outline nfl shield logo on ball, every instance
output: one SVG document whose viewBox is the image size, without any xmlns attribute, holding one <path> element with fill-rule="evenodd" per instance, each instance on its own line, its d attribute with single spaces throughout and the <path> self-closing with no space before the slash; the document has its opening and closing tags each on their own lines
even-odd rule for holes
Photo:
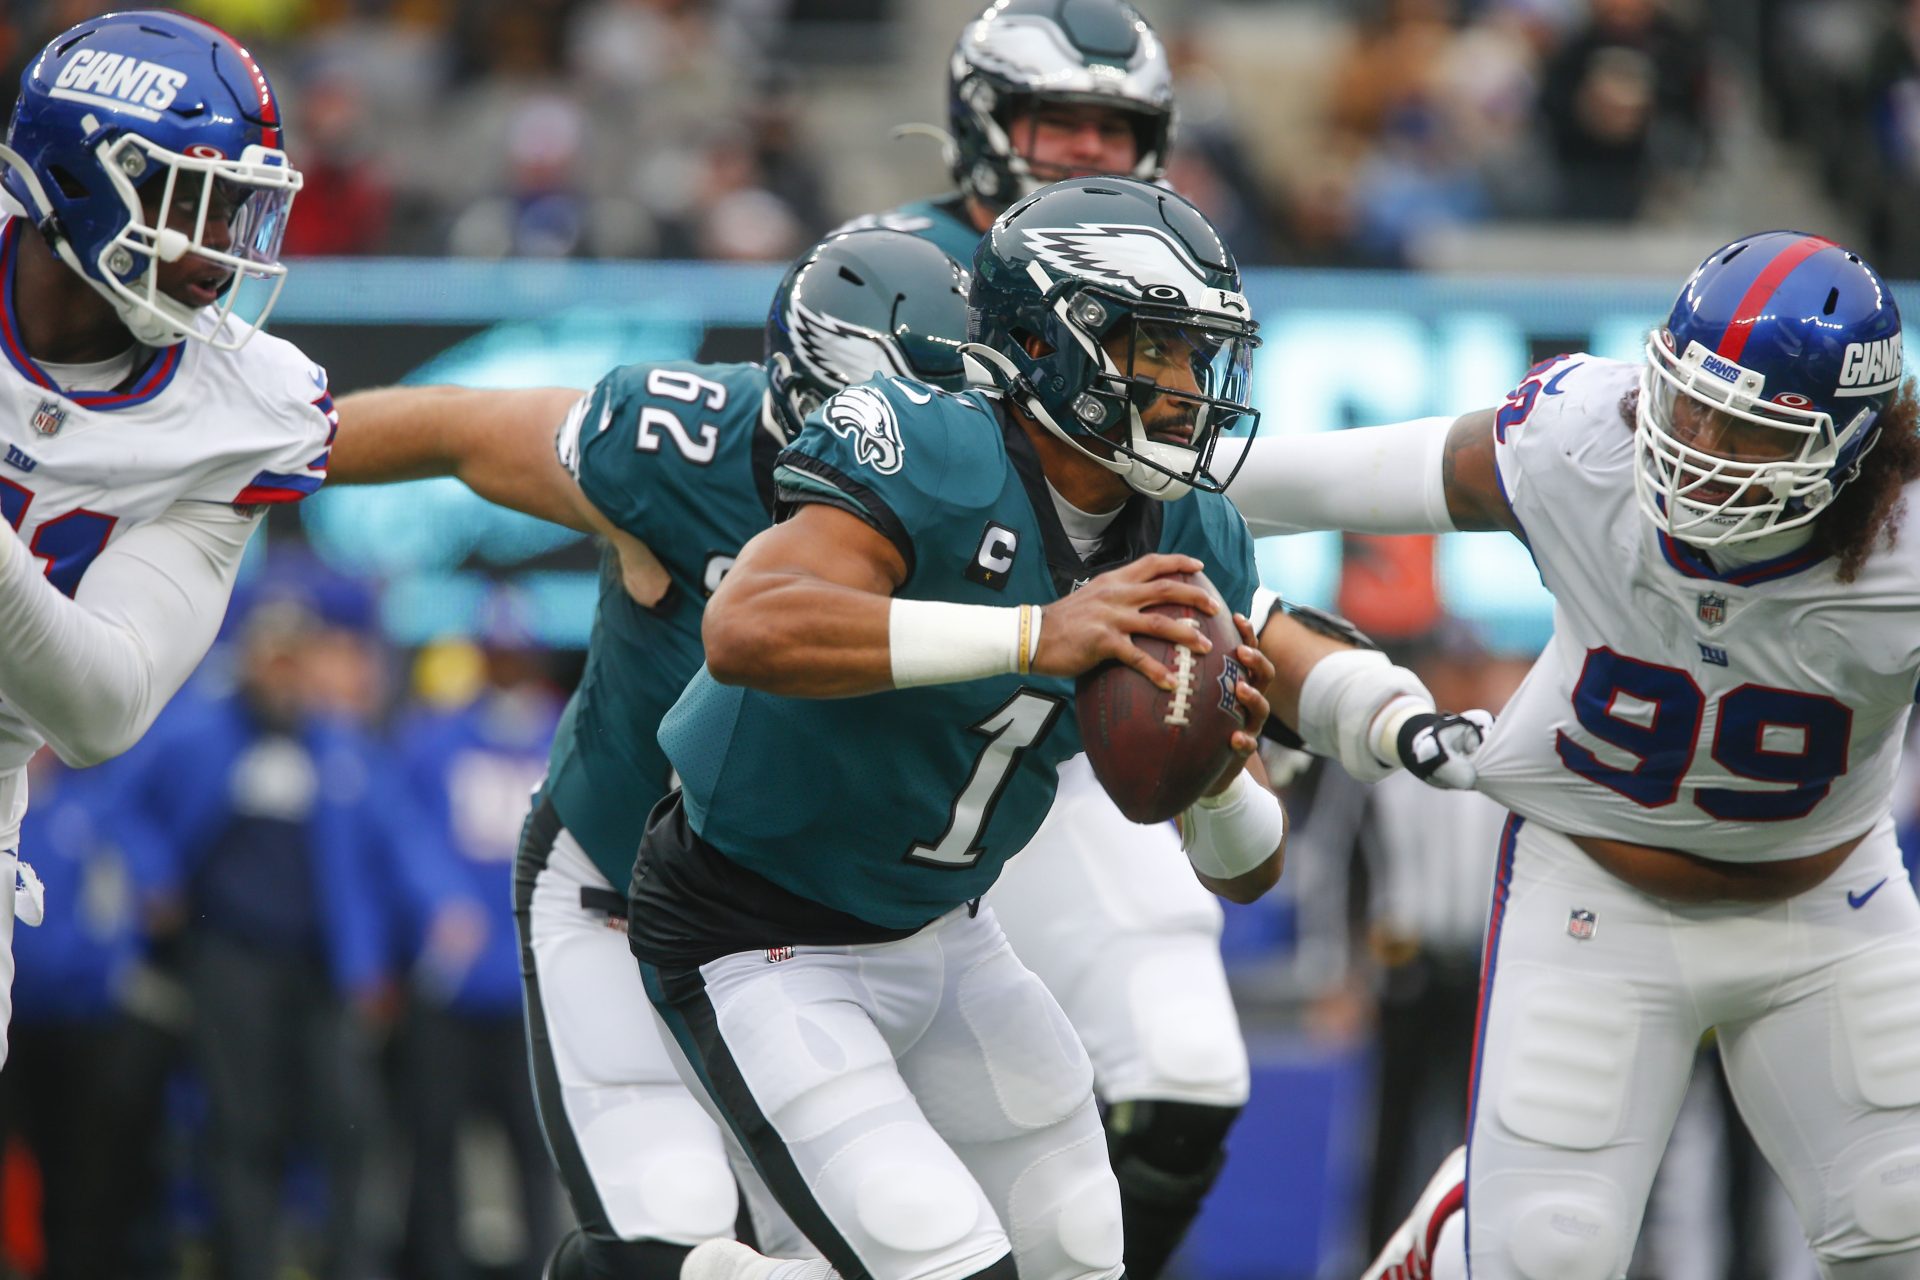
<svg viewBox="0 0 1920 1280">
<path fill-rule="evenodd" d="M 1593 912 L 1582 909 L 1572 909 L 1567 928 L 1570 936 L 1577 940 L 1583 941 L 1592 939 L 1596 930 L 1596 918 Z"/>
<path fill-rule="evenodd" d="M 1697 596 L 1697 615 L 1701 623 L 1709 628 L 1716 628 L 1725 621 L 1726 615 L 1727 598 L 1721 594 L 1710 592 L 1703 592 Z"/>
<path fill-rule="evenodd" d="M 38 433 L 47 436 L 57 433 L 63 424 L 66 413 L 65 407 L 59 401 L 49 400 L 41 403 L 31 418 L 31 424 Z"/>
</svg>

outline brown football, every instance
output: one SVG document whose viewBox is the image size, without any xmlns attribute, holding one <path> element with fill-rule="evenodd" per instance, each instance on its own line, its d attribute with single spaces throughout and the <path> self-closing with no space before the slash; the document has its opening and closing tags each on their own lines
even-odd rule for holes
<svg viewBox="0 0 1920 1280">
<path fill-rule="evenodd" d="M 1230 740 L 1245 718 L 1233 691 L 1245 670 L 1234 654 L 1240 640 L 1227 607 L 1211 617 L 1181 605 L 1153 605 L 1152 612 L 1196 619 L 1214 646 L 1206 655 L 1155 637 L 1138 637 L 1140 647 L 1175 673 L 1175 689 L 1165 692 L 1131 667 L 1109 661 L 1079 677 L 1076 687 L 1076 710 L 1085 748 L 1096 776 L 1122 813 L 1136 824 L 1167 821 L 1196 801 L 1219 777 L 1234 756 Z M 1219 596 L 1203 574 L 1181 575 Z"/>
</svg>

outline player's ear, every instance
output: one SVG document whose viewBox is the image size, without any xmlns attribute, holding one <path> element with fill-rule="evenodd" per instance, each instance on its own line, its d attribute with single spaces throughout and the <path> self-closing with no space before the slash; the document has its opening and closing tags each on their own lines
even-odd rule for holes
<svg viewBox="0 0 1920 1280">
<path fill-rule="evenodd" d="M 1036 359 L 1043 358 L 1053 352 L 1054 348 L 1038 335 L 1030 332 L 1023 332 L 1020 336 L 1020 341 L 1023 348 L 1030 357 Z"/>
</svg>

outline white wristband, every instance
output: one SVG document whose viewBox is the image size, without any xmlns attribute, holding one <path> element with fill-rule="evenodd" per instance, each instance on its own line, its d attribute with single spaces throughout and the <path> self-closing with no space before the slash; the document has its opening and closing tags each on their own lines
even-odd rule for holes
<svg viewBox="0 0 1920 1280">
<path fill-rule="evenodd" d="M 1232 784 L 1220 795 L 1202 798 L 1178 816 L 1182 846 L 1195 870 L 1215 880 L 1230 880 L 1259 867 L 1282 845 L 1286 831 L 1285 811 L 1280 799 L 1243 768 Z"/>
<path fill-rule="evenodd" d="M 1413 673 L 1390 662 L 1384 654 L 1372 650 L 1346 649 L 1325 655 L 1308 671 L 1299 695 L 1299 734 L 1311 751 L 1336 758 L 1357 781 L 1376 782 L 1398 768 L 1397 756 L 1390 748 L 1382 759 L 1373 749 L 1376 725 L 1384 723 L 1380 713 L 1392 709 L 1402 699 L 1413 699 L 1422 704 L 1412 710 L 1432 710 L 1433 697 Z"/>
<path fill-rule="evenodd" d="M 1042 615 L 1041 606 L 1028 604 L 1006 607 L 897 599 L 892 599 L 889 614 L 889 644 L 891 673 L 895 689 L 965 681 L 1009 674 L 1026 674 L 1038 649 Z"/>
</svg>

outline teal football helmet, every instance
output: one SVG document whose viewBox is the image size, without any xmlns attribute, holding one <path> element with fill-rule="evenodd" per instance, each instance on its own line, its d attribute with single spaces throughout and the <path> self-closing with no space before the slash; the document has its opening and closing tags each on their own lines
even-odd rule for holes
<svg viewBox="0 0 1920 1280">
<path fill-rule="evenodd" d="M 949 162 L 958 187 L 991 209 L 1000 210 L 1065 173 L 1038 172 L 1010 128 L 1015 111 L 1051 104 L 1089 104 L 1124 112 L 1135 136 L 1137 161 L 1129 176 L 1150 181 L 1162 177 L 1173 138 L 1175 108 L 1170 64 L 1164 45 L 1139 12 L 1124 0 L 995 0 L 960 36 L 949 63 Z"/>
<path fill-rule="evenodd" d="M 867 228 L 833 236 L 809 249 L 790 267 L 777 287 L 766 324 L 764 347 L 775 413 L 787 439 L 797 434 L 805 418 L 839 390 L 881 375 L 900 375 L 948 391 L 962 390 L 965 382 L 960 350 L 967 328 L 968 272 L 931 242 L 906 233 L 880 228 Z"/>
<path fill-rule="evenodd" d="M 1256 428 L 1259 414 L 1248 405 L 1251 352 L 1259 340 L 1234 259 L 1203 214 L 1170 190 L 1128 179 L 1084 178 L 1058 183 L 1013 206 L 997 220 L 977 249 L 965 356 L 971 383 L 998 395 L 1150 497 L 1173 500 L 1193 489 L 1222 492 L 1232 478 L 1211 471 L 1213 448 L 1222 434 Z"/>
</svg>

